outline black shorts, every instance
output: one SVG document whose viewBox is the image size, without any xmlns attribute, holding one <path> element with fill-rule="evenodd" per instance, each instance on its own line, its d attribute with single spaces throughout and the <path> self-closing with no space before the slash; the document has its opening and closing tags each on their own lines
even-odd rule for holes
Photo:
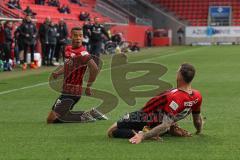
<svg viewBox="0 0 240 160">
<path fill-rule="evenodd" d="M 135 132 L 143 130 L 144 126 L 148 125 L 147 124 L 147 122 L 143 122 L 141 115 L 142 115 L 142 112 L 138 111 L 134 112 L 132 112 L 123 116 L 122 119 L 117 122 L 117 125 L 118 129 L 131 129 L 137 131 Z"/>
<path fill-rule="evenodd" d="M 74 105 L 79 101 L 81 97 L 80 96 L 76 96 L 66 95 L 63 94 L 59 96 L 59 97 L 54 104 L 52 108 L 52 110 L 56 112 L 57 113 L 62 116 L 66 114 L 68 112 L 73 109 Z"/>
</svg>

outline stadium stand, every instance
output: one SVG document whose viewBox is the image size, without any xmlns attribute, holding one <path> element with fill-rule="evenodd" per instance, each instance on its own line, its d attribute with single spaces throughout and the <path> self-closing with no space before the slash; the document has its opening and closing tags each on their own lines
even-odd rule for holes
<svg viewBox="0 0 240 160">
<path fill-rule="evenodd" d="M 22 17 L 23 15 L 22 11 L 17 9 L 16 10 L 10 9 L 9 9 L 7 5 L 6 6 L 7 1 L 0 1 L 0 8 L 2 16 L 3 16 L 3 15 L 7 17 L 18 18 Z"/>
<path fill-rule="evenodd" d="M 209 6 L 232 6 L 233 13 L 232 18 L 232 25 L 236 26 L 240 26 L 240 1 L 238 0 L 200 0 L 202 1 L 196 0 L 151 0 L 152 3 L 157 5 L 161 8 L 164 8 L 166 11 L 173 12 L 177 18 L 178 17 L 180 19 L 189 21 L 189 25 L 196 26 L 205 26 L 207 25 L 208 17 Z"/>
<path fill-rule="evenodd" d="M 111 18 L 106 17 L 99 13 L 94 10 L 95 4 L 96 4 L 96 0 L 82 0 L 81 2 L 87 5 L 81 6 L 80 6 L 76 4 L 73 4 L 67 0 L 61 0 L 61 5 L 65 4 L 69 6 L 71 13 L 69 14 L 63 14 L 58 12 L 57 7 L 48 6 L 47 4 L 43 5 L 37 5 L 35 4 L 35 0 L 20 0 L 20 4 L 23 10 L 24 9 L 28 6 L 37 14 L 35 18 L 36 18 L 38 23 L 42 23 L 47 16 L 50 16 L 55 23 L 59 21 L 59 19 L 63 18 L 65 20 L 69 27 L 69 29 L 73 27 L 74 26 L 82 25 L 83 22 L 79 21 L 79 15 L 81 11 L 85 11 L 89 13 L 92 18 L 96 17 L 100 17 L 103 22 L 112 22 Z M 13 18 L 22 18 L 24 15 L 22 11 L 21 10 L 13 9 L 9 9 L 7 6 L 7 0 L 3 0 L 1 4 L 0 4 L 2 9 L 3 8 L 7 11 L 11 13 Z"/>
</svg>

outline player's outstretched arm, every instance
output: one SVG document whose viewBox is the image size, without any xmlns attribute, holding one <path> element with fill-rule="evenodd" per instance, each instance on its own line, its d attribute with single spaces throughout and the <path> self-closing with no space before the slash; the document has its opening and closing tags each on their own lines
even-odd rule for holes
<svg viewBox="0 0 240 160">
<path fill-rule="evenodd" d="M 86 91 L 85 90 L 86 95 L 90 96 L 91 94 L 91 87 L 96 78 L 99 71 L 98 72 L 98 68 L 96 64 L 92 58 L 91 60 L 89 60 L 87 65 L 89 69 L 89 79 L 88 79 Z"/>
<path fill-rule="evenodd" d="M 130 139 L 129 140 L 130 143 L 135 144 L 141 143 L 141 141 L 152 138 L 153 137 L 157 137 L 162 134 L 166 132 L 166 131 L 173 123 L 174 122 L 169 116 L 165 115 L 163 117 L 163 122 L 159 125 L 155 127 L 149 131 L 145 133 L 136 133 L 135 136 Z"/>
<path fill-rule="evenodd" d="M 193 120 L 194 125 L 197 131 L 196 130 L 196 134 L 200 134 L 202 130 L 203 124 L 202 117 L 200 113 L 198 114 L 192 114 Z"/>
</svg>

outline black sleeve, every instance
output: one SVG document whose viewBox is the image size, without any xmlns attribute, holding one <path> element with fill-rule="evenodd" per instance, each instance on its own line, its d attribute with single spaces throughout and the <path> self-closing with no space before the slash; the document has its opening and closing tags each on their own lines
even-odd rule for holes
<svg viewBox="0 0 240 160">
<path fill-rule="evenodd" d="M 68 36 L 68 30 L 67 25 L 65 25 L 64 29 L 65 35 L 64 33 L 64 38 L 67 38 Z"/>
<path fill-rule="evenodd" d="M 34 31 L 33 36 L 34 34 L 36 38 L 37 36 L 37 29 L 35 24 L 33 24 L 33 33 Z"/>
<path fill-rule="evenodd" d="M 14 32 L 14 38 L 18 38 L 17 37 L 19 33 L 19 26 Z"/>
<path fill-rule="evenodd" d="M 45 33 L 45 42 L 49 42 L 48 31 L 49 33 L 49 29 L 48 27 Z"/>
<path fill-rule="evenodd" d="M 22 24 L 20 28 L 20 31 L 21 35 L 25 36 L 25 28 L 23 24 Z"/>
<path fill-rule="evenodd" d="M 44 35 L 44 27 L 42 23 L 39 28 L 39 35 L 42 36 Z"/>
<path fill-rule="evenodd" d="M 4 31 L 4 35 L 6 42 L 12 42 L 13 41 L 12 37 L 11 32 L 9 29 L 5 29 Z"/>
</svg>

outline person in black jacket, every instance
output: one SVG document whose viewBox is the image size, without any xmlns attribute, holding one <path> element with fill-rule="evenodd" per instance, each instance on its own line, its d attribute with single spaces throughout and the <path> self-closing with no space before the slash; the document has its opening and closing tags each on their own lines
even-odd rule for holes
<svg viewBox="0 0 240 160">
<path fill-rule="evenodd" d="M 66 44 L 67 44 L 68 32 L 67 26 L 63 19 L 62 18 L 59 22 L 59 24 L 57 26 L 57 31 L 59 35 L 57 39 L 57 43 L 55 53 L 56 62 L 59 62 L 59 59 L 62 52 L 62 56 L 64 60 L 64 52 Z"/>
<path fill-rule="evenodd" d="M 23 44 L 24 39 L 23 35 L 21 33 L 21 25 L 17 27 L 14 33 L 15 46 L 14 51 L 14 55 L 16 59 L 17 64 L 20 64 L 20 57 L 19 59 L 20 51 L 21 53 L 24 49 L 24 42 Z"/>
<path fill-rule="evenodd" d="M 182 43 L 184 36 L 184 31 L 182 27 L 178 27 L 180 28 L 177 30 L 178 39 L 179 45 L 182 45 Z"/>
<path fill-rule="evenodd" d="M 51 66 L 55 65 L 53 63 L 53 58 L 55 51 L 56 44 L 57 42 L 57 38 L 58 34 L 57 29 L 52 21 L 51 21 L 49 26 L 46 32 L 46 44 L 47 60 L 47 65 L 53 65 Z"/>
<path fill-rule="evenodd" d="M 46 47 L 46 32 L 48 29 L 49 25 L 51 21 L 51 19 L 52 18 L 48 17 L 44 20 L 46 21 L 40 25 L 39 32 L 39 36 L 41 45 L 42 59 L 42 65 L 46 65 L 47 56 Z"/>
<path fill-rule="evenodd" d="M 84 45 L 88 52 L 90 52 L 90 45 L 89 40 L 91 33 L 90 28 L 91 30 L 91 24 L 89 20 L 86 20 L 83 25 L 82 30 L 83 28 L 83 40 L 82 44 Z"/>
<path fill-rule="evenodd" d="M 8 21 L 5 23 L 4 30 L 4 54 L 5 52 L 4 58 L 5 62 L 4 66 L 4 70 L 7 71 L 7 70 L 10 71 L 12 70 L 12 68 L 9 62 L 9 61 L 11 57 L 11 47 L 13 42 L 12 31 L 12 22 Z"/>
<path fill-rule="evenodd" d="M 99 65 L 99 61 L 101 49 L 102 47 L 103 39 L 102 35 L 104 34 L 107 38 L 109 41 L 110 39 L 110 38 L 108 34 L 103 25 L 102 26 L 99 22 L 100 19 L 97 17 L 94 18 L 94 23 L 91 27 L 90 29 L 91 33 L 90 40 L 91 50 L 90 52 L 93 57 L 94 60 L 97 65 Z"/>
<path fill-rule="evenodd" d="M 152 44 L 153 34 L 152 30 L 148 29 L 146 32 L 146 35 L 147 47 L 152 47 Z"/>
<path fill-rule="evenodd" d="M 34 62 L 34 48 L 36 43 L 37 31 L 35 24 L 33 23 L 30 15 L 27 15 L 22 25 L 21 26 L 21 33 L 24 37 L 24 60 L 23 69 L 24 71 L 27 67 L 27 54 L 28 48 L 30 48 L 31 56 L 31 61 L 30 68 L 35 69 L 37 68 L 37 66 Z"/>
</svg>

